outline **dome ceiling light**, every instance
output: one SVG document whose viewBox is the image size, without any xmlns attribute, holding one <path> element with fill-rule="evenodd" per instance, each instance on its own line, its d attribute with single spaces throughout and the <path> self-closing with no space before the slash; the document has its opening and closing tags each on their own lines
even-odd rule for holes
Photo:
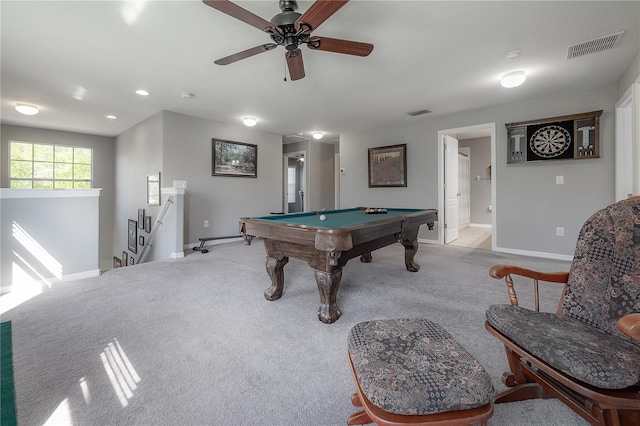
<svg viewBox="0 0 640 426">
<path fill-rule="evenodd" d="M 526 75 L 524 71 L 515 71 L 503 75 L 501 79 L 501 85 L 506 88 L 514 88 L 519 86 L 523 84 L 526 79 Z"/>
<path fill-rule="evenodd" d="M 39 109 L 37 106 L 29 104 L 19 103 L 15 105 L 15 109 L 20 113 L 26 115 L 35 115 L 39 113 Z"/>
</svg>

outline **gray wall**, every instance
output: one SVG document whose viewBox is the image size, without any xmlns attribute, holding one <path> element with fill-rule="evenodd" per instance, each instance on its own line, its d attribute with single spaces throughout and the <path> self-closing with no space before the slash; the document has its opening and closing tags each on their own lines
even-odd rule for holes
<svg viewBox="0 0 640 426">
<path fill-rule="evenodd" d="M 151 216 L 153 224 L 157 218 L 162 206 L 147 206 L 146 201 L 146 176 L 151 173 L 162 172 L 162 158 L 163 130 L 162 121 L 163 115 L 161 111 L 123 133 L 116 138 L 115 183 L 117 189 L 115 199 L 114 230 L 112 234 L 113 248 L 113 255 L 120 257 L 123 251 L 127 251 L 128 242 L 127 237 L 128 219 L 137 220 L 138 209 L 145 209 L 145 216 Z M 128 256 L 132 256 L 137 260 L 141 248 L 138 248 L 138 253 L 128 252 Z M 143 230 L 138 229 L 138 235 L 144 236 L 146 241 L 148 236 Z M 161 187 L 166 186 L 165 176 L 161 173 Z M 147 260 L 153 260 L 152 255 Z"/>
<path fill-rule="evenodd" d="M 112 263 L 114 222 L 115 180 L 114 166 L 115 162 L 115 147 L 114 138 L 84 134 L 3 124 L 0 128 L 0 158 L 5 159 L 0 162 L 0 187 L 9 188 L 8 149 L 9 140 L 48 144 L 76 146 L 89 148 L 93 149 L 93 187 L 102 189 L 100 193 L 100 222 L 99 226 L 100 262 L 102 268 L 108 268 Z"/>
<path fill-rule="evenodd" d="M 438 204 L 438 152 L 437 131 L 495 122 L 497 131 L 497 162 L 493 171 L 496 188 L 496 232 L 498 249 L 505 251 L 572 255 L 580 227 L 590 214 L 614 201 L 614 108 L 617 92 L 616 85 L 576 93 L 560 93 L 541 98 L 444 116 L 423 117 L 402 125 L 341 134 L 341 162 L 348 165 L 341 177 L 341 205 L 345 207 L 359 205 L 381 205 L 397 207 L 437 208 Z M 538 163 L 506 165 L 506 123 L 591 111 L 604 109 L 601 121 L 601 158 L 586 160 L 547 161 Z M 367 148 L 392 144 L 407 143 L 408 188 L 367 188 Z M 423 227 L 419 238 L 437 240 L 436 230 L 428 231 Z M 555 230 L 559 226 L 565 227 L 565 237 L 556 237 Z M 565 185 L 555 185 L 555 175 L 564 175 Z"/>
<path fill-rule="evenodd" d="M 153 116 L 117 137 L 116 169 L 117 173 L 116 184 L 119 189 L 116 202 L 116 224 L 115 253 L 126 249 L 126 226 L 128 217 L 135 220 L 138 208 L 145 208 L 155 221 L 161 207 L 146 206 L 146 173 L 161 171 L 161 187 L 172 187 L 174 180 L 187 180 L 184 209 L 184 244 L 196 245 L 201 237 L 239 236 L 238 219 L 244 216 L 266 215 L 273 211 L 282 211 L 282 139 L 280 135 L 260 131 L 242 126 L 233 126 L 209 120 L 166 111 L 162 111 Z M 216 138 L 258 145 L 258 159 L 257 178 L 212 176 L 212 138 Z M 209 220 L 209 228 L 204 228 L 204 220 Z"/>
<path fill-rule="evenodd" d="M 491 225 L 492 221 L 492 216 L 489 207 L 492 203 L 491 198 L 491 182 L 487 166 L 491 164 L 491 142 L 490 137 L 459 140 L 459 148 L 468 147 L 470 151 L 470 224 L 476 224 Z M 475 180 L 476 176 L 480 176 L 481 180 Z"/>
</svg>

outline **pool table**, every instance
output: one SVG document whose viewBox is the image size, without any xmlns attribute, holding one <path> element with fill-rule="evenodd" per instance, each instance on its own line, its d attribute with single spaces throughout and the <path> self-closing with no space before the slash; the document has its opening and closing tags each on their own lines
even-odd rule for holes
<svg viewBox="0 0 640 426">
<path fill-rule="evenodd" d="M 426 224 L 432 230 L 437 217 L 437 209 L 412 209 L 388 208 L 382 213 L 371 214 L 363 207 L 338 210 L 274 215 L 259 217 L 244 217 L 239 220 L 239 226 L 246 243 L 250 244 L 254 237 L 262 237 L 267 256 L 266 269 L 273 284 L 263 292 L 266 299 L 271 301 L 279 299 L 282 295 L 284 287 L 284 274 L 283 269 L 290 257 L 306 261 L 313 269 L 320 296 L 321 303 L 317 311 L 319 320 L 325 323 L 334 323 L 341 315 L 336 302 L 336 298 L 342 274 L 342 269 L 350 259 L 360 255 L 361 262 L 371 262 L 372 258 L 371 252 L 399 241 L 405 248 L 405 266 L 408 271 L 416 272 L 421 268 L 413 261 L 418 248 L 417 236 L 420 225 Z"/>
</svg>

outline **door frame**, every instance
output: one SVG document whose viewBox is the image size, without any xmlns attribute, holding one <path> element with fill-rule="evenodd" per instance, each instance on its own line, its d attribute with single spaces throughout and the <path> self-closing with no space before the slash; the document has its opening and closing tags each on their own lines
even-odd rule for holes
<svg viewBox="0 0 640 426">
<path fill-rule="evenodd" d="M 498 205 L 496 193 L 497 167 L 496 166 L 496 122 L 488 123 L 449 129 L 441 130 L 438 131 L 438 209 L 439 215 L 444 214 L 445 198 L 444 183 L 445 185 L 444 166 L 445 157 L 444 152 L 444 143 L 445 135 L 451 135 L 455 137 L 459 134 L 485 130 L 489 131 L 491 147 L 491 203 L 492 209 L 491 213 L 492 221 L 492 250 L 496 251 L 498 231 L 496 220 L 496 214 L 498 209 Z M 438 237 L 438 244 L 444 245 L 444 218 L 439 218 L 437 223 Z"/>
<path fill-rule="evenodd" d="M 640 78 L 631 85 L 616 103 L 616 109 L 615 118 L 616 122 L 615 137 L 615 202 L 640 193 L 640 147 L 634 144 L 640 136 L 640 120 L 633 117 L 638 117 L 640 113 Z"/>
</svg>

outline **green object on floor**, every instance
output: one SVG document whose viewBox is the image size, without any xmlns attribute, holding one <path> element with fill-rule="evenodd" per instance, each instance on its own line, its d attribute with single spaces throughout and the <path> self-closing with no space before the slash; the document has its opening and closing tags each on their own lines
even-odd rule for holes
<svg viewBox="0 0 640 426">
<path fill-rule="evenodd" d="M 0 323 L 0 377 L 1 381 L 0 386 L 0 422 L 1 426 L 12 426 L 17 425 L 17 421 L 15 405 L 14 380 L 12 356 L 12 343 L 11 322 L 8 321 Z"/>
</svg>

